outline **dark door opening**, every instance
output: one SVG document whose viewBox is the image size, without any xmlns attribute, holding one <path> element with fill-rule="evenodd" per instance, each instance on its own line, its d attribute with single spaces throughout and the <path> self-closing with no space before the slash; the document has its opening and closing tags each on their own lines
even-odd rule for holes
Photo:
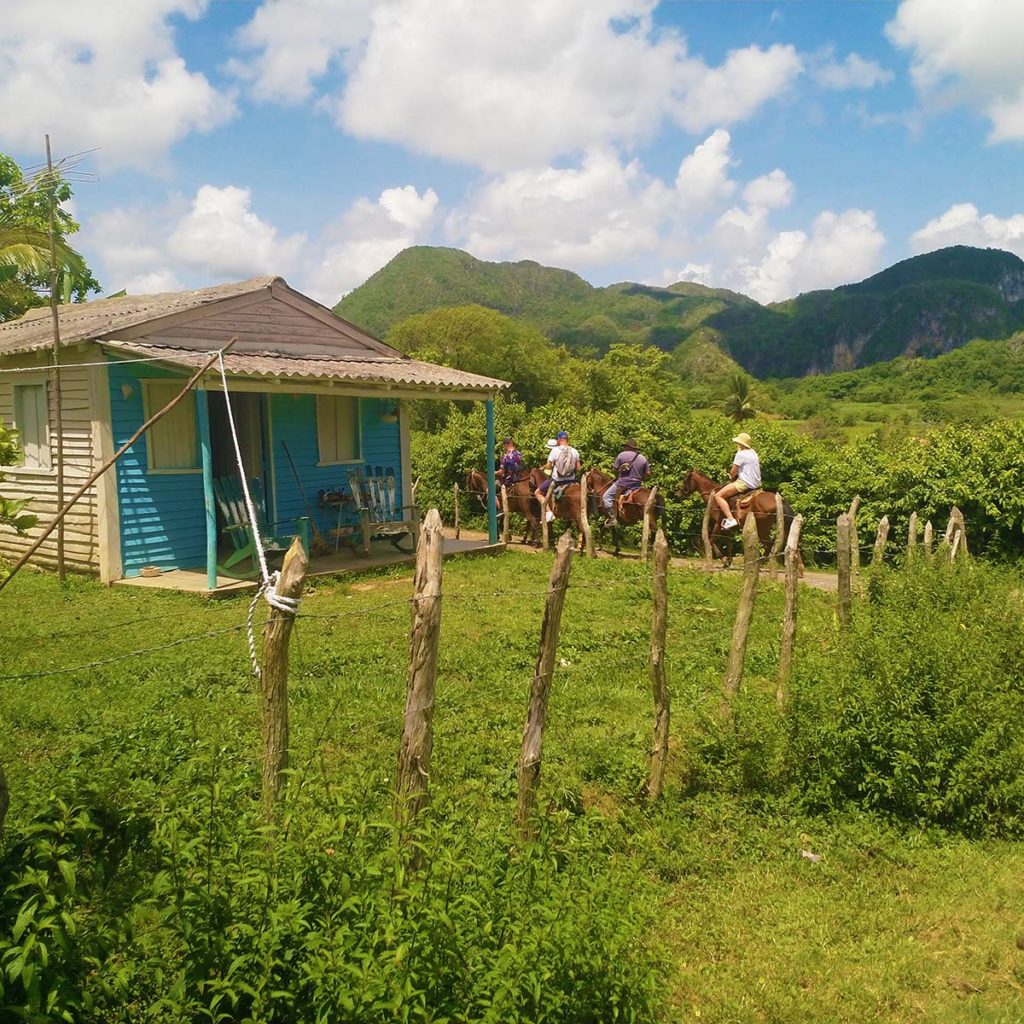
<svg viewBox="0 0 1024 1024">
<path fill-rule="evenodd" d="M 257 483 L 253 497 L 261 506 L 259 511 L 264 519 L 272 518 L 273 500 L 268 458 L 267 402 L 264 394 L 240 392 L 231 394 L 231 405 L 246 479 Z M 238 478 L 239 473 L 224 396 L 218 392 L 208 392 L 211 440 L 212 469 L 214 478 Z M 218 526 L 221 531 L 225 525 L 218 509 Z"/>
</svg>

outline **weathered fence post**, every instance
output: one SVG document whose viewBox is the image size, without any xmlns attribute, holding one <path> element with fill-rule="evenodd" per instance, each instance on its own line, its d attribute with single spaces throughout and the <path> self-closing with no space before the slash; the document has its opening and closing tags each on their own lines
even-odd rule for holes
<svg viewBox="0 0 1024 1024">
<path fill-rule="evenodd" d="M 580 522 L 584 537 L 585 548 L 587 556 L 591 558 L 596 557 L 596 553 L 589 516 L 588 502 L 589 498 L 587 473 L 582 473 L 580 487 Z"/>
<path fill-rule="evenodd" d="M 712 511 L 715 501 L 716 491 L 712 490 L 707 501 L 702 522 L 701 533 L 704 555 L 704 561 L 705 569 L 709 570 L 713 568 L 713 551 L 710 536 L 709 528 Z"/>
<path fill-rule="evenodd" d="M 838 616 L 840 624 L 845 628 L 850 625 L 852 606 L 852 532 L 849 514 L 844 512 L 837 519 L 837 562 L 838 584 Z"/>
<path fill-rule="evenodd" d="M 666 676 L 665 658 L 668 608 L 668 584 L 669 546 L 663 531 L 659 528 L 654 542 L 653 591 L 653 606 L 649 665 L 655 712 L 650 773 L 646 791 L 648 799 L 654 801 L 659 798 L 662 790 L 668 754 L 670 719 L 670 700 Z"/>
<path fill-rule="evenodd" d="M 913 561 L 916 557 L 917 553 L 918 515 L 915 511 L 911 513 L 908 526 L 908 532 L 906 556 L 908 563 Z"/>
<path fill-rule="evenodd" d="M 8 785 L 2 764 L 0 766 L 0 841 L 3 837 L 4 823 L 9 804 L 9 794 Z"/>
<path fill-rule="evenodd" d="M 650 537 L 650 528 L 653 508 L 656 500 L 657 492 L 656 484 L 651 490 L 644 506 L 643 515 L 641 541 L 641 561 L 646 563 L 648 560 Z"/>
<path fill-rule="evenodd" d="M 852 501 L 847 514 L 849 518 L 851 566 L 852 578 L 859 582 L 861 563 L 861 555 L 859 539 L 859 533 L 857 527 L 857 516 L 861 499 L 858 494 Z"/>
<path fill-rule="evenodd" d="M 933 552 L 933 525 L 931 520 L 927 520 L 924 528 L 922 545 L 924 555 L 927 560 L 931 559 Z"/>
<path fill-rule="evenodd" d="M 743 579 L 740 598 L 733 630 L 728 663 L 723 682 L 724 709 L 728 714 L 731 710 L 730 701 L 738 694 L 742 680 L 747 640 L 756 596 L 760 566 L 760 545 L 755 515 L 752 510 L 744 520 L 742 536 L 744 554 Z"/>
<path fill-rule="evenodd" d="M 958 553 L 966 560 L 969 556 L 965 520 L 962 512 L 957 506 L 953 506 L 951 513 L 951 517 L 955 520 L 957 535 L 959 542 L 956 546 L 958 551 L 953 555 L 954 559 Z"/>
<path fill-rule="evenodd" d="M 273 815 L 274 807 L 285 781 L 284 773 L 288 766 L 289 721 L 288 708 L 288 649 L 296 611 L 286 611 L 272 606 L 263 633 L 262 665 L 260 675 L 261 699 L 261 785 L 263 814 L 269 820 Z M 275 587 L 276 595 L 289 601 L 298 600 L 301 594 L 308 565 L 307 557 L 300 540 L 296 538 L 285 555 L 280 576 Z"/>
<path fill-rule="evenodd" d="M 784 508 L 781 496 L 776 495 L 776 524 L 769 564 L 770 579 L 777 580 L 779 556 L 783 549 L 784 539 Z"/>
<path fill-rule="evenodd" d="M 454 539 L 458 540 L 460 538 L 461 524 L 461 512 L 460 491 L 459 484 L 455 483 L 453 488 L 454 506 Z"/>
<path fill-rule="evenodd" d="M 502 535 L 502 543 L 507 546 L 509 544 L 511 535 L 511 513 L 507 488 L 503 482 L 500 486 L 500 490 L 503 512 Z"/>
<path fill-rule="evenodd" d="M 784 580 L 785 590 L 781 648 L 777 683 L 776 698 L 779 710 L 784 714 L 788 700 L 788 682 L 791 674 L 795 641 L 797 616 L 799 565 L 799 542 L 804 518 L 797 514 L 792 522 L 785 548 L 785 575 Z"/>
<path fill-rule="evenodd" d="M 540 780 L 543 738 L 560 622 L 570 573 L 573 543 L 571 533 L 567 530 L 558 542 L 547 594 L 536 663 L 522 738 L 518 772 L 517 824 L 520 837 L 526 839 L 535 836 L 534 815 Z"/>
<path fill-rule="evenodd" d="M 427 804 L 432 741 L 432 726 L 440 635 L 443 539 L 440 515 L 437 509 L 431 509 L 425 517 L 417 549 L 413 596 L 411 607 L 410 655 L 403 729 L 398 760 L 397 789 L 399 819 L 415 817 Z"/>
<path fill-rule="evenodd" d="M 877 566 L 882 565 L 890 526 L 888 516 L 885 514 L 879 522 L 874 546 L 872 556 L 872 565 Z"/>
</svg>

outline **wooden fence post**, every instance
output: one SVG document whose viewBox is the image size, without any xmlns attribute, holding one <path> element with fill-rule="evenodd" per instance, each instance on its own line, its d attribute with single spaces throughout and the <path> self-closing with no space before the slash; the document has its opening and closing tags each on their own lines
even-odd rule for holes
<svg viewBox="0 0 1024 1024">
<path fill-rule="evenodd" d="M 649 665 L 655 712 L 650 773 L 646 791 L 648 799 L 655 802 L 661 795 L 668 754 L 670 717 L 670 700 L 666 676 L 665 656 L 668 606 L 668 584 L 669 546 L 663 531 L 659 528 L 654 542 L 653 591 L 653 605 Z"/>
<path fill-rule="evenodd" d="M 933 553 L 933 525 L 931 520 L 927 520 L 924 528 L 922 545 L 923 549 L 923 553 L 926 559 L 930 560 Z"/>
<path fill-rule="evenodd" d="M 838 616 L 841 626 L 846 628 L 850 625 L 852 608 L 852 533 L 849 513 L 843 513 L 837 519 L 837 561 L 838 583 Z"/>
<path fill-rule="evenodd" d="M 430 763 L 432 751 L 432 727 L 440 634 L 443 543 L 441 518 L 437 509 L 430 509 L 424 520 L 417 548 L 413 598 L 411 604 L 410 654 L 406 701 L 396 783 L 399 818 L 414 817 L 427 805 Z"/>
<path fill-rule="evenodd" d="M 580 520 L 587 557 L 596 558 L 596 553 L 589 516 L 588 502 L 589 498 L 587 473 L 582 473 L 580 484 Z"/>
<path fill-rule="evenodd" d="M 861 501 L 860 495 L 856 495 L 852 501 L 847 514 L 849 519 L 851 568 L 852 578 L 859 582 L 861 563 L 861 555 L 859 539 L 859 533 L 857 527 L 857 515 Z"/>
<path fill-rule="evenodd" d="M 890 526 L 888 516 L 885 514 L 879 522 L 877 533 L 872 555 L 872 566 L 878 566 L 883 564 L 884 553 Z"/>
<path fill-rule="evenodd" d="M 744 555 L 743 578 L 741 593 L 732 635 L 728 664 L 723 683 L 724 708 L 727 714 L 731 712 L 730 701 L 738 694 L 742 679 L 747 639 L 755 602 L 760 568 L 760 546 L 755 515 L 752 510 L 744 520 L 742 535 Z"/>
<path fill-rule="evenodd" d="M 6 778 L 2 764 L 0 764 L 0 840 L 2 840 L 4 831 L 4 822 L 9 806 L 9 792 Z"/>
<path fill-rule="evenodd" d="M 952 506 L 951 515 L 955 521 L 957 533 L 959 540 L 957 547 L 958 552 L 966 560 L 969 556 L 967 541 L 966 526 L 963 514 L 957 506 Z"/>
<path fill-rule="evenodd" d="M 650 538 L 650 531 L 651 513 L 655 503 L 657 494 L 657 486 L 655 485 L 651 490 L 647 500 L 644 505 L 642 526 L 641 545 L 641 560 L 644 564 L 648 561 Z"/>
<path fill-rule="evenodd" d="M 769 561 L 770 578 L 774 581 L 777 577 L 779 556 L 783 549 L 784 539 L 784 509 L 781 496 L 776 494 L 776 520 L 775 533 Z"/>
<path fill-rule="evenodd" d="M 797 621 L 798 583 L 800 563 L 799 554 L 799 542 L 804 518 L 797 514 L 792 522 L 785 548 L 785 589 L 782 637 L 776 695 L 777 704 L 781 713 L 785 713 L 788 696 L 788 685 L 792 667 Z"/>
<path fill-rule="evenodd" d="M 288 653 L 290 638 L 295 619 L 295 612 L 271 608 L 263 633 L 262 663 L 260 677 L 261 699 L 261 788 L 264 818 L 270 820 L 285 780 L 284 773 L 288 766 L 289 720 L 288 707 Z M 280 576 L 275 589 L 279 597 L 295 600 L 301 597 L 308 561 L 300 539 L 296 538 L 285 555 Z"/>
<path fill-rule="evenodd" d="M 912 562 L 916 558 L 917 552 L 918 513 L 915 511 L 911 513 L 908 526 L 908 532 L 906 556 L 908 562 Z"/>
<path fill-rule="evenodd" d="M 518 772 L 517 824 L 520 838 L 531 839 L 536 833 L 534 816 L 540 779 L 544 731 L 560 623 L 570 573 L 573 543 L 571 533 L 567 530 L 558 541 L 547 594 L 537 657 L 521 744 Z"/>
<path fill-rule="evenodd" d="M 458 540 L 460 538 L 461 524 L 461 512 L 460 491 L 459 484 L 455 483 L 453 488 L 454 504 L 454 539 Z"/>
<path fill-rule="evenodd" d="M 713 507 L 715 503 L 715 497 L 717 492 L 713 489 L 710 493 L 709 497 L 707 501 L 702 522 L 701 533 L 704 555 L 704 563 L 706 571 L 713 569 L 713 551 L 710 536 L 709 526 Z"/>
<path fill-rule="evenodd" d="M 509 544 L 511 535 L 511 513 L 506 485 L 503 482 L 500 486 L 500 490 L 503 512 L 502 535 L 501 534 L 502 543 L 506 546 Z"/>
</svg>

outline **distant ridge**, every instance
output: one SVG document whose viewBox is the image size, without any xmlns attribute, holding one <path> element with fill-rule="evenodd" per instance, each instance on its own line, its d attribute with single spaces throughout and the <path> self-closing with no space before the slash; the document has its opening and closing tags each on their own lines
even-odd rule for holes
<svg viewBox="0 0 1024 1024">
<path fill-rule="evenodd" d="M 957 348 L 974 339 L 1006 338 L 1024 326 L 1024 260 L 1001 250 L 956 246 L 904 260 L 860 282 L 803 294 L 788 301 L 765 306 L 739 293 L 683 281 L 665 288 L 626 282 L 597 289 L 575 273 L 529 261 L 490 263 L 457 249 L 416 246 L 405 250 L 336 305 L 336 312 L 380 337 L 403 318 L 442 306 L 479 304 L 532 324 L 554 340 L 578 349 L 606 350 L 613 342 L 651 343 L 673 354 L 680 363 L 716 347 L 756 376 L 792 376 L 851 369 L 902 356 L 932 356 Z"/>
</svg>

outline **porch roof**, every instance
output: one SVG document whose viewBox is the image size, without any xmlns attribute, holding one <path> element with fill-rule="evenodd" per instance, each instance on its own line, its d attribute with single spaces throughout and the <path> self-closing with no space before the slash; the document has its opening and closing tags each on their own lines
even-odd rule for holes
<svg viewBox="0 0 1024 1024">
<path fill-rule="evenodd" d="M 333 381 L 388 388 L 434 391 L 443 390 L 487 395 L 508 387 L 509 382 L 405 357 L 361 353 L 356 357 L 344 355 L 319 356 L 281 355 L 274 352 L 232 352 L 224 355 L 225 370 L 233 378 L 247 378 L 259 380 L 287 380 L 310 383 Z M 161 362 L 189 369 L 198 369 L 209 359 L 208 351 L 137 342 L 109 342 L 104 346 L 109 352 L 129 356 L 158 357 Z"/>
</svg>

